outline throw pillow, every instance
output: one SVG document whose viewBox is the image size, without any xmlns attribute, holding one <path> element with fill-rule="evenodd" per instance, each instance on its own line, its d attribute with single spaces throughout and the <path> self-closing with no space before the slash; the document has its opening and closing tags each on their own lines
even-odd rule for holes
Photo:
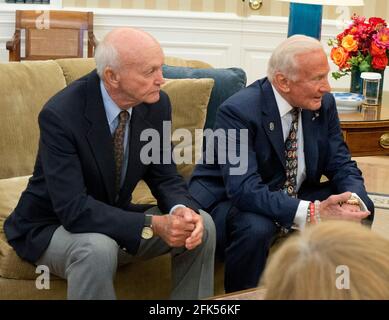
<svg viewBox="0 0 389 320">
<path fill-rule="evenodd" d="M 196 140 L 202 142 L 202 134 L 196 138 L 196 129 L 202 129 L 205 123 L 207 108 L 214 82 L 214 79 L 178 79 L 174 80 L 166 79 L 166 83 L 162 86 L 162 90 L 166 92 L 170 99 L 172 107 L 172 139 L 179 139 L 180 132 L 174 131 L 178 129 L 185 129 L 189 131 L 192 139 L 184 139 L 181 141 L 173 141 L 175 159 L 186 152 L 191 153 L 192 163 L 187 163 L 177 164 L 177 170 L 185 179 L 189 178 L 194 168 L 196 162 L 201 156 L 202 145 L 195 144 Z M 155 204 L 156 202 L 151 193 L 142 180 L 135 189 L 132 196 L 133 196 L 132 202 L 135 204 Z M 201 134 L 197 131 L 197 135 Z"/>
<path fill-rule="evenodd" d="M 199 69 L 183 67 L 179 67 L 164 65 L 163 68 L 163 74 L 165 78 L 175 79 L 190 78 L 211 78 L 215 80 L 215 83 L 211 95 L 207 110 L 207 116 L 204 128 L 213 128 L 218 107 L 229 97 L 246 86 L 247 79 L 245 71 L 239 68 L 226 68 L 228 69 L 217 68 Z"/>
<path fill-rule="evenodd" d="M 94 70 L 96 66 L 94 58 L 67 58 L 65 59 L 59 59 L 55 60 L 59 65 L 62 69 L 67 85 Z"/>
<path fill-rule="evenodd" d="M 209 64 L 205 62 L 197 60 L 189 60 L 176 57 L 174 57 L 166 56 L 164 61 L 165 65 L 174 66 L 188 67 L 195 68 L 204 69 L 211 68 L 213 67 Z"/>
</svg>

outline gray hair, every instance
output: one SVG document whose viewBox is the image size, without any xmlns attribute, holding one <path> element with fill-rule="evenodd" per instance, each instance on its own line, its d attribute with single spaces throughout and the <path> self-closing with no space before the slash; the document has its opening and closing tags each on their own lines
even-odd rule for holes
<svg viewBox="0 0 389 320">
<path fill-rule="evenodd" d="M 104 79 L 104 70 L 108 67 L 112 68 L 115 71 L 119 69 L 120 65 L 120 60 L 118 52 L 116 48 L 110 43 L 104 39 L 98 44 L 98 45 L 95 51 L 94 57 L 96 65 L 97 73 L 101 79 Z"/>
<path fill-rule="evenodd" d="M 323 50 L 322 45 L 317 39 L 302 35 L 295 35 L 288 38 L 279 45 L 277 47 L 272 54 L 268 64 L 267 75 L 270 82 L 273 82 L 274 77 L 277 72 L 281 72 L 288 78 L 294 80 L 298 71 L 298 65 L 296 60 L 296 56 L 300 54 L 308 53 L 312 51 L 319 50 Z"/>
</svg>

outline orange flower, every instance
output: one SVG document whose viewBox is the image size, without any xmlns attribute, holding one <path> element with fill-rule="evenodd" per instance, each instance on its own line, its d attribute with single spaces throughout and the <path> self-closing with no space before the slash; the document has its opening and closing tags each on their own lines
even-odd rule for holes
<svg viewBox="0 0 389 320">
<path fill-rule="evenodd" d="M 346 66 L 346 63 L 349 56 L 347 51 L 342 47 L 336 47 L 332 48 L 330 56 L 334 63 L 339 66 L 340 69 Z"/>
<path fill-rule="evenodd" d="M 376 43 L 373 41 L 372 41 L 370 49 L 370 53 L 373 57 L 376 56 L 380 56 L 386 53 L 386 49 L 384 48 L 378 47 Z"/>
<path fill-rule="evenodd" d="M 344 49 L 349 52 L 357 51 L 358 47 L 358 42 L 354 39 L 353 35 L 348 35 L 344 37 L 343 36 L 342 42 L 341 44 Z"/>
</svg>

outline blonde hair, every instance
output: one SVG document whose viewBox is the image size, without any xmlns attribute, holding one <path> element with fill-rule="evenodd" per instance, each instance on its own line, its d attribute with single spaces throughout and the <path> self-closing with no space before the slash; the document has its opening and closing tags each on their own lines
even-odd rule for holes
<svg viewBox="0 0 389 320">
<path fill-rule="evenodd" d="M 384 238 L 364 227 L 354 222 L 328 221 L 315 226 L 309 227 L 299 235 L 290 237 L 271 258 L 262 278 L 262 283 L 267 290 L 265 299 L 389 299 L 389 239 Z"/>
<path fill-rule="evenodd" d="M 296 56 L 302 54 L 311 52 L 317 50 L 323 50 L 322 44 L 318 40 L 311 37 L 306 36 L 302 35 L 295 35 L 288 38 L 279 45 L 275 49 L 272 54 L 269 61 L 267 71 L 267 76 L 270 82 L 273 82 L 274 77 L 277 72 L 280 72 L 290 79 L 295 80 L 296 76 L 299 67 L 296 60 Z"/>
</svg>

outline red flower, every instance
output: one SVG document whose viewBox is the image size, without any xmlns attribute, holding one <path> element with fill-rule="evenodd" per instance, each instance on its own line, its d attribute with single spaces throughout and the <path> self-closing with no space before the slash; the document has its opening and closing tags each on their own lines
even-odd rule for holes
<svg viewBox="0 0 389 320">
<path fill-rule="evenodd" d="M 384 19 L 376 17 L 373 17 L 369 18 L 369 25 L 370 23 L 372 27 L 377 30 L 387 26 L 387 25 Z"/>
<path fill-rule="evenodd" d="M 384 55 L 377 56 L 373 56 L 372 63 L 372 67 L 375 69 L 380 70 L 384 70 L 388 64 L 388 58 L 386 54 L 382 54 Z"/>
<path fill-rule="evenodd" d="M 370 50 L 370 54 L 374 57 L 375 56 L 380 56 L 386 54 L 386 49 L 384 48 L 382 48 L 378 46 L 377 45 L 374 41 L 371 44 Z"/>
</svg>

